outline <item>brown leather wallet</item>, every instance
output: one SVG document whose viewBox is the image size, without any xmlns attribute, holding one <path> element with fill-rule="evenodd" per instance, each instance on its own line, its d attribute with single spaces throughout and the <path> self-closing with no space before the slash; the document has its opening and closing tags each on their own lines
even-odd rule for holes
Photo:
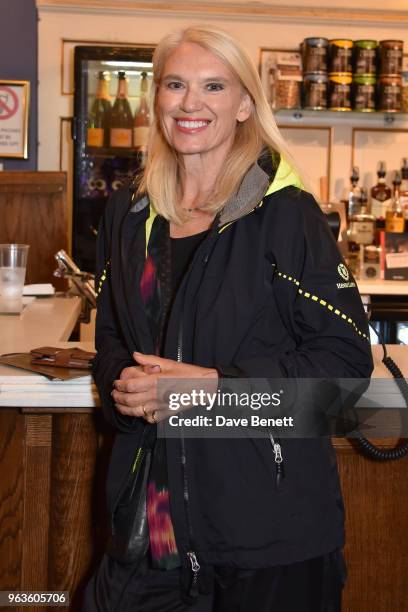
<svg viewBox="0 0 408 612">
<path fill-rule="evenodd" d="M 85 351 L 79 348 L 70 348 L 64 349 L 53 347 L 40 347 L 30 351 L 31 357 L 31 363 L 40 365 L 42 364 L 50 366 L 58 367 L 82 369 L 90 369 L 96 353 Z"/>
</svg>

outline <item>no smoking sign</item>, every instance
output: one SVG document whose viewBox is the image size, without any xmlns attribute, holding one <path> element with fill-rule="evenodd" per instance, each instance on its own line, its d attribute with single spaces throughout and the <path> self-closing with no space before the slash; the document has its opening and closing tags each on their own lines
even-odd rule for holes
<svg viewBox="0 0 408 612">
<path fill-rule="evenodd" d="M 0 121 L 4 120 L 9 119 L 17 112 L 19 106 L 19 102 L 18 98 L 16 94 L 10 87 L 4 86 L 0 86 Z"/>
<path fill-rule="evenodd" d="M 29 101 L 30 81 L 20 81 L 0 80 L 0 159 L 4 157 L 28 159 L 28 131 Z"/>
</svg>

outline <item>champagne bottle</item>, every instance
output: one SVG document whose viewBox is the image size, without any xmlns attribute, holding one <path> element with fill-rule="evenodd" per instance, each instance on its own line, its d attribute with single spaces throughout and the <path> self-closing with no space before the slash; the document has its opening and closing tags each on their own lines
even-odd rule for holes
<svg viewBox="0 0 408 612">
<path fill-rule="evenodd" d="M 118 71 L 118 89 L 116 98 L 111 112 L 110 129 L 110 147 L 117 147 L 130 148 L 132 145 L 132 138 L 133 118 L 129 102 L 128 100 L 126 74 L 124 71 Z"/>
<path fill-rule="evenodd" d="M 96 95 L 94 100 L 88 117 L 87 134 L 87 145 L 91 147 L 102 147 L 108 145 L 109 133 L 109 123 L 111 110 L 111 106 L 109 94 L 109 81 L 104 71 L 98 72 L 98 83 Z"/>
<path fill-rule="evenodd" d="M 140 91 L 140 106 L 134 118 L 133 139 L 134 147 L 145 156 L 147 151 L 147 147 L 149 131 L 150 116 L 147 98 L 148 86 L 147 72 L 142 72 L 141 76 Z"/>
<path fill-rule="evenodd" d="M 386 213 L 386 220 L 385 231 L 388 232 L 400 233 L 404 232 L 405 226 L 405 220 L 401 206 L 400 199 L 401 175 L 399 171 L 395 171 L 395 177 L 393 183 L 394 187 L 394 191 L 392 201 L 390 206 Z"/>
</svg>

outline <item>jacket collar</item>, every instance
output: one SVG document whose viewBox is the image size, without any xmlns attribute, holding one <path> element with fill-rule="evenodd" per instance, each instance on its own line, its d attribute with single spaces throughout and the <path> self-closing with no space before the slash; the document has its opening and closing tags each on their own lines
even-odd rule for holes
<svg viewBox="0 0 408 612">
<path fill-rule="evenodd" d="M 259 164 L 255 163 L 249 169 L 245 175 L 237 192 L 227 202 L 221 211 L 219 223 L 221 225 L 232 222 L 249 213 L 262 199 L 270 183 L 270 178 L 265 170 L 261 168 Z"/>
<path fill-rule="evenodd" d="M 249 213 L 261 202 L 264 197 L 276 192 L 288 186 L 303 187 L 300 178 L 294 170 L 286 160 L 277 155 L 272 154 L 268 151 L 264 151 L 256 163 L 251 166 L 245 175 L 237 192 L 227 202 L 221 212 L 219 218 L 219 225 L 232 222 Z M 149 202 L 147 195 L 143 195 L 131 205 L 129 212 L 139 212 L 148 206 Z"/>
</svg>

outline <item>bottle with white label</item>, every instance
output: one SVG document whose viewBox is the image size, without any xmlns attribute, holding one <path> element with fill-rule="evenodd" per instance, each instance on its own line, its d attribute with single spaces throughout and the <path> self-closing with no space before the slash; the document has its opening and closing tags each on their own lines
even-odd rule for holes
<svg viewBox="0 0 408 612">
<path fill-rule="evenodd" d="M 378 183 L 371 190 L 371 212 L 377 220 L 384 220 L 388 209 L 391 203 L 391 188 L 386 183 L 385 177 L 386 175 L 386 166 L 384 161 L 380 161 L 378 167 L 377 175 L 378 177 Z"/>
<path fill-rule="evenodd" d="M 367 198 L 366 190 L 361 187 L 361 196 L 360 200 L 361 204 L 361 213 L 353 215 L 349 218 L 348 241 L 349 251 L 354 252 L 359 251 L 361 246 L 372 245 L 375 239 L 375 233 L 376 221 L 374 216 L 368 213 Z"/>
<path fill-rule="evenodd" d="M 118 90 L 116 99 L 111 111 L 110 128 L 110 146 L 113 147 L 132 148 L 133 117 L 128 99 L 126 73 L 123 71 L 118 71 Z"/>
<path fill-rule="evenodd" d="M 133 144 L 135 149 L 140 152 L 142 160 L 144 159 L 147 153 L 147 148 L 149 132 L 150 116 L 147 97 L 148 89 L 148 81 L 146 72 L 142 72 L 141 76 L 140 91 L 140 103 L 139 108 L 134 117 L 133 130 Z"/>
</svg>

